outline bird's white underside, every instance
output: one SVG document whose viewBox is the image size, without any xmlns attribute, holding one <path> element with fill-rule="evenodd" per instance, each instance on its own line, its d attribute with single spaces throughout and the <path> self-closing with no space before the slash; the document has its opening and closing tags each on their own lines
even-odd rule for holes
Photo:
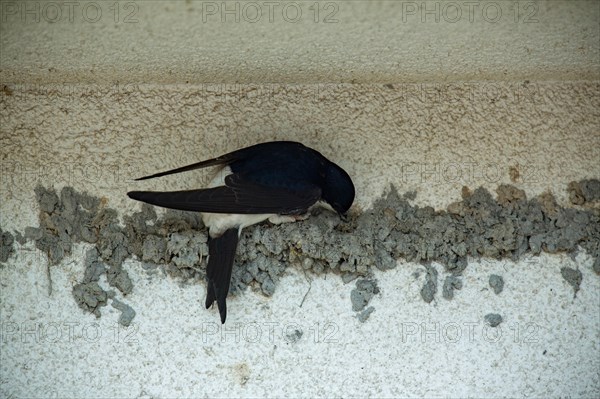
<svg viewBox="0 0 600 399">
<path fill-rule="evenodd" d="M 238 233 L 244 228 L 254 224 L 259 223 L 268 219 L 272 223 L 277 224 L 296 221 L 299 217 L 289 216 L 283 216 L 276 214 L 254 214 L 246 215 L 234 214 L 212 213 L 201 212 L 203 224 L 209 228 L 209 233 L 211 237 L 218 237 L 227 230 L 233 228 L 238 228 Z M 218 170 L 208 186 L 210 188 L 221 186 L 225 184 L 224 180 L 228 175 L 232 174 L 230 167 L 227 166 Z"/>
</svg>

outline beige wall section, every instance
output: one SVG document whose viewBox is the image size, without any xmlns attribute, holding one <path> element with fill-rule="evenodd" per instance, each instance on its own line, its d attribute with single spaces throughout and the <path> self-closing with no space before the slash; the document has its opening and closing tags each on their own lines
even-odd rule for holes
<svg viewBox="0 0 600 399">
<path fill-rule="evenodd" d="M 4 196 L 16 200 L 25 194 L 31 196 L 35 182 L 67 184 L 108 197 L 119 206 L 132 206 L 123 193 L 132 188 L 181 189 L 201 184 L 207 173 L 197 172 L 134 184 L 129 179 L 207 158 L 250 144 L 273 139 L 298 140 L 316 148 L 348 170 L 355 180 L 358 205 L 367 205 L 392 182 L 402 191 L 417 190 L 417 204 L 442 207 L 459 198 L 462 185 L 476 188 L 481 185 L 493 190 L 501 183 L 511 183 L 523 188 L 531 195 L 550 189 L 564 202 L 566 187 L 569 181 L 600 176 L 599 152 L 600 144 L 600 84 L 588 82 L 545 83 L 459 83 L 447 85 L 210 85 L 133 85 L 128 87 L 15 85 L 0 97 L 3 110 L 2 141 L 3 176 L 12 183 L 3 185 Z"/>
<path fill-rule="evenodd" d="M 3 1 L 0 11 L 1 80 L 13 82 L 51 82 L 110 83 L 114 82 L 165 83 L 265 83 L 346 82 L 350 83 L 443 81 L 597 79 L 599 75 L 600 39 L 598 24 L 600 12 L 598 1 L 477 1 L 473 2 L 417 1 L 311 1 L 294 2 L 200 1 L 85 1 L 69 2 Z"/>
</svg>

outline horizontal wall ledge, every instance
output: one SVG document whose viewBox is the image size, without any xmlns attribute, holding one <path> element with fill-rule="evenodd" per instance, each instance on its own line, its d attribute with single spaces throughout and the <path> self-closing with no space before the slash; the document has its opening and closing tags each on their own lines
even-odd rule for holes
<svg viewBox="0 0 600 399">
<path fill-rule="evenodd" d="M 599 6 L 593 1 L 509 2 L 505 1 L 448 2 L 432 1 L 407 2 L 401 1 L 307 1 L 285 2 L 237 1 L 219 2 L 197 1 L 68 2 L 2 1 L 0 8 L 0 82 L 105 83 L 124 82 L 147 83 L 306 83 L 327 82 L 370 83 L 484 80 L 595 80 L 600 78 L 600 59 Z"/>
</svg>

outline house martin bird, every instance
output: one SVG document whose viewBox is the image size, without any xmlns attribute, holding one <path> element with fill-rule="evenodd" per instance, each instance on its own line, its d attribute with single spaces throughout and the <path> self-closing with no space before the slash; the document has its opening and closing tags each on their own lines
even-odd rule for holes
<svg viewBox="0 0 600 399">
<path fill-rule="evenodd" d="M 126 193 L 130 198 L 158 206 L 179 210 L 200 212 L 204 223 L 209 229 L 209 250 L 207 270 L 207 293 L 205 305 L 208 309 L 216 300 L 222 323 L 226 321 L 226 298 L 228 294 L 234 258 L 241 230 L 246 227 L 267 220 L 276 224 L 305 219 L 313 206 L 322 206 L 333 210 L 343 217 L 353 203 L 355 191 L 351 178 L 342 168 L 330 161 L 317 151 L 297 142 L 285 141 L 275 141 L 263 143 L 240 149 L 218 157 L 175 169 L 136 179 L 144 180 L 211 166 L 219 166 L 218 172 L 207 188 L 168 192 L 134 191 Z"/>
</svg>

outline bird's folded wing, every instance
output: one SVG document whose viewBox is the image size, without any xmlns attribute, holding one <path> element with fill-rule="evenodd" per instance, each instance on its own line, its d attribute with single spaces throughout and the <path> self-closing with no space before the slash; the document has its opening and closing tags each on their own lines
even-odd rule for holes
<svg viewBox="0 0 600 399">
<path fill-rule="evenodd" d="M 202 161 L 174 169 L 165 171 L 135 179 L 137 181 L 160 177 L 177 173 L 184 172 L 207 167 L 219 165 L 229 165 L 233 162 L 248 159 L 248 157 L 255 157 L 259 155 L 261 151 L 267 151 L 272 154 L 280 151 L 282 147 L 288 148 L 291 146 L 301 151 L 306 152 L 308 149 L 300 143 L 285 141 L 262 143 L 236 150 L 218 157 Z"/>
<path fill-rule="evenodd" d="M 210 159 L 185 166 L 170 170 L 161 172 L 154 174 L 135 179 L 137 181 L 145 180 L 164 176 L 193 170 L 207 167 L 226 164 L 231 161 L 231 154 L 227 154 L 217 158 Z"/>
<path fill-rule="evenodd" d="M 230 175 L 225 178 L 226 185 L 213 188 L 167 192 L 135 191 L 127 193 L 130 198 L 163 207 L 181 210 L 215 213 L 258 214 L 274 213 L 279 214 L 303 214 L 321 197 L 321 189 L 313 185 L 304 185 L 290 189 L 286 188 L 270 187 L 247 181 L 236 175 Z"/>
</svg>

